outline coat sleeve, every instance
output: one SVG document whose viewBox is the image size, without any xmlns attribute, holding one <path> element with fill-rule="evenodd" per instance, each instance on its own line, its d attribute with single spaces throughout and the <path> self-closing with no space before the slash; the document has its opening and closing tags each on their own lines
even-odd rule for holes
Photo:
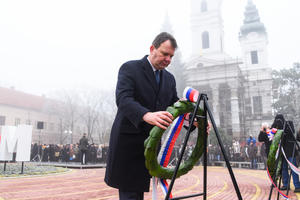
<svg viewBox="0 0 300 200">
<path fill-rule="evenodd" d="M 116 103 L 121 112 L 123 113 L 136 128 L 138 128 L 139 124 L 143 121 L 142 117 L 148 112 L 150 110 L 142 106 L 139 102 L 135 100 L 136 90 L 135 91 L 136 85 L 136 77 L 135 68 L 131 65 L 127 63 L 126 63 L 121 66 L 121 67 L 119 71 L 116 92 Z"/>
<path fill-rule="evenodd" d="M 261 131 L 260 132 L 258 136 L 259 143 L 260 142 L 267 142 L 269 140 L 267 134 L 265 132 Z"/>
</svg>

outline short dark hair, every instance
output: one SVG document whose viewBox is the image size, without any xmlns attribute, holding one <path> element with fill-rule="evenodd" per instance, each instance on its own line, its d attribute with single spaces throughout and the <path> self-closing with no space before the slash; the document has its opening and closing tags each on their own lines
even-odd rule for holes
<svg viewBox="0 0 300 200">
<path fill-rule="evenodd" d="M 156 36 L 152 43 L 152 44 L 155 48 L 159 48 L 160 45 L 164 42 L 168 40 L 170 40 L 172 46 L 175 50 L 177 47 L 177 43 L 174 37 L 170 34 L 166 32 L 162 32 Z"/>
</svg>

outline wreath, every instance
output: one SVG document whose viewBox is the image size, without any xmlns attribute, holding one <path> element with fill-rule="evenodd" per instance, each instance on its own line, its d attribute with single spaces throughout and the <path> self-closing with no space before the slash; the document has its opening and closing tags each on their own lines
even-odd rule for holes
<svg viewBox="0 0 300 200">
<path fill-rule="evenodd" d="M 149 171 L 150 175 L 163 179 L 172 179 L 173 175 L 175 171 L 175 167 L 164 167 L 159 164 L 157 160 L 158 150 L 158 146 L 160 143 L 161 138 L 165 130 L 156 126 L 152 128 L 152 129 L 148 138 L 145 140 L 144 145 L 145 149 L 144 153 L 145 157 L 145 163 L 146 167 Z M 197 123 L 198 123 L 198 134 L 195 148 L 194 148 L 192 153 L 188 160 L 181 164 L 180 165 L 176 177 L 177 178 L 189 172 L 197 162 L 201 156 L 203 152 L 204 148 L 203 146 L 204 142 L 204 133 L 206 133 L 204 126 L 205 126 L 205 118 L 200 118 Z M 189 113 L 193 111 L 196 105 L 193 103 L 185 101 L 181 101 L 174 103 L 174 105 L 167 108 L 167 111 L 172 114 L 175 120 L 181 114 Z M 199 116 L 203 116 L 204 111 L 199 108 L 197 114 Z"/>
<path fill-rule="evenodd" d="M 278 164 L 276 170 L 276 155 L 278 151 L 280 140 L 281 142 L 281 137 L 283 133 L 283 130 L 277 130 L 277 131 L 273 139 L 271 144 L 269 153 L 267 161 L 267 166 L 269 173 L 272 179 L 276 171 L 276 177 L 279 177 L 280 172 L 281 168 L 281 164 L 282 160 L 280 156 Z"/>
</svg>

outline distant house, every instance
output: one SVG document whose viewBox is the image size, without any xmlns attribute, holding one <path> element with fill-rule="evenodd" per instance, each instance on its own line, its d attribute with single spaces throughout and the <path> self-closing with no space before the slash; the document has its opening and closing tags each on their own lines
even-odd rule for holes
<svg viewBox="0 0 300 200">
<path fill-rule="evenodd" d="M 33 125 L 33 131 L 32 142 L 35 143 L 52 144 L 69 143 L 73 140 L 75 144 L 80 139 L 82 132 L 78 131 L 73 131 L 74 133 L 70 134 L 70 132 L 64 124 L 62 120 L 57 112 L 53 112 L 53 105 L 56 105 L 58 102 L 47 98 L 43 96 L 39 96 L 26 93 L 16 90 L 12 88 L 6 88 L 0 87 L 0 126 L 6 125 L 15 126 L 22 124 Z"/>
</svg>

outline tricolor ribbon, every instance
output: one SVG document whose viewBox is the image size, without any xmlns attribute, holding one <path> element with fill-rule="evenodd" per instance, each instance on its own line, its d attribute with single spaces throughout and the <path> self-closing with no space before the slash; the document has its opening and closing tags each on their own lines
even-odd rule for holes
<svg viewBox="0 0 300 200">
<path fill-rule="evenodd" d="M 276 135 L 277 129 L 275 128 L 270 129 L 272 130 L 268 129 L 266 131 L 267 135 L 269 139 L 269 141 L 273 140 L 275 133 Z"/>
<path fill-rule="evenodd" d="M 199 96 L 199 92 L 197 90 L 190 87 L 186 87 L 183 93 L 183 97 L 189 101 L 192 102 L 197 102 L 198 96 Z"/>
<path fill-rule="evenodd" d="M 297 167 L 291 162 L 290 162 L 286 156 L 286 155 L 283 148 L 281 148 L 281 150 L 283 154 L 285 159 L 289 165 L 293 172 L 299 175 L 300 175 L 300 169 L 297 168 L 299 167 Z"/>
<path fill-rule="evenodd" d="M 181 115 L 173 122 L 171 127 L 169 131 L 166 136 L 167 139 L 164 142 L 158 156 L 158 162 L 159 162 L 161 166 L 166 167 L 168 166 L 171 156 L 175 143 L 177 139 L 182 128 L 182 127 L 186 114 L 182 114 L 184 115 Z M 168 182 L 164 179 L 158 179 L 158 182 L 164 194 L 167 195 L 168 191 Z M 156 187 L 156 178 L 153 178 L 153 188 L 152 197 L 153 199 L 157 199 L 157 191 L 155 187 Z M 172 198 L 172 194 L 170 194 L 170 198 Z"/>
<path fill-rule="evenodd" d="M 284 199 L 288 199 L 291 197 L 286 195 L 277 187 L 277 186 L 274 182 L 269 172 L 268 168 L 267 166 L 267 171 L 269 179 L 274 187 L 278 192 Z"/>
<path fill-rule="evenodd" d="M 187 115 L 187 113 L 182 115 L 181 115 L 173 122 L 171 127 L 169 131 L 166 136 L 167 139 L 164 142 L 158 156 L 158 162 L 159 162 L 161 166 L 166 167 L 168 166 L 173 149 L 173 148 L 181 130 L 184 122 L 184 120 Z M 152 198 L 153 200 L 157 200 L 157 182 L 158 182 L 164 194 L 167 195 L 168 191 L 168 182 L 164 179 L 159 179 L 153 176 L 152 181 L 153 181 Z M 196 90 L 190 87 L 186 87 L 183 93 L 183 97 L 188 101 L 193 102 L 197 102 L 198 97 L 200 93 Z M 172 194 L 170 194 L 170 198 L 172 198 Z"/>
</svg>

